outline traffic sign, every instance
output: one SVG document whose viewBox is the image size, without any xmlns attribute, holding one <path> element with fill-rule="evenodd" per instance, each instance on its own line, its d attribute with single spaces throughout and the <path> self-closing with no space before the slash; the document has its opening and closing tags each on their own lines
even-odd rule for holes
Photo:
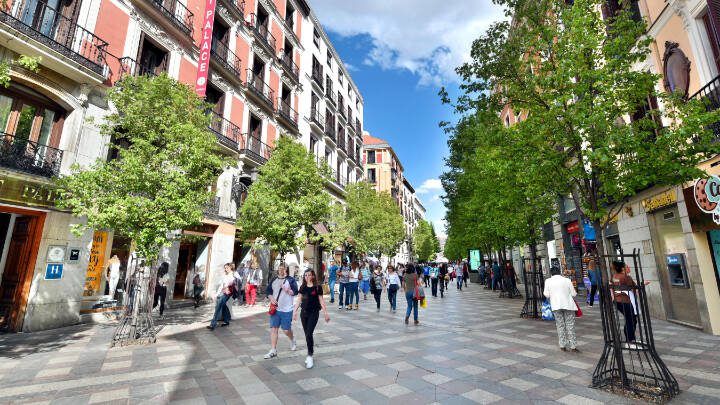
<svg viewBox="0 0 720 405">
<path fill-rule="evenodd" d="M 46 269 L 45 280 L 56 280 L 62 278 L 63 268 L 63 263 L 48 263 Z"/>
</svg>

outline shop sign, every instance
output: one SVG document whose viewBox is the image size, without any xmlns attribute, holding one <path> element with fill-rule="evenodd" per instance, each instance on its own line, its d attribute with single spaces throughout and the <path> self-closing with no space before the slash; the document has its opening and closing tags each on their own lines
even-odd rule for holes
<svg viewBox="0 0 720 405">
<path fill-rule="evenodd" d="M 60 263 L 48 263 L 46 267 L 45 280 L 57 280 L 62 278 L 64 264 Z"/>
<path fill-rule="evenodd" d="M 29 206 L 50 207 L 54 208 L 56 199 L 59 191 L 50 185 L 12 177 L 0 175 L 0 201 L 25 205 Z"/>
<path fill-rule="evenodd" d="M 93 239 L 86 275 L 86 279 L 83 294 L 83 296 L 94 296 L 99 294 L 102 275 L 105 263 L 105 254 L 108 237 L 108 232 L 104 231 L 94 231 Z"/>
<path fill-rule="evenodd" d="M 567 233 L 571 234 L 574 233 L 578 232 L 580 229 L 578 221 L 574 221 L 572 222 L 567 224 L 566 227 Z"/>
<path fill-rule="evenodd" d="M 646 212 L 648 212 L 656 210 L 676 203 L 677 201 L 676 191 L 673 189 L 661 194 L 649 198 L 642 201 L 642 205 Z"/>
<path fill-rule="evenodd" d="M 200 44 L 200 49 L 195 87 L 196 94 L 200 97 L 205 97 L 206 91 L 209 68 L 209 63 L 212 44 L 212 36 L 216 6 L 215 0 L 205 0 L 205 11 L 203 21 L 202 37 Z"/>
<path fill-rule="evenodd" d="M 712 215 L 713 220 L 716 224 L 720 224 L 720 178 L 716 176 L 710 176 L 709 178 L 699 179 L 695 182 L 694 189 L 694 196 L 696 204 L 701 211 Z"/>
</svg>

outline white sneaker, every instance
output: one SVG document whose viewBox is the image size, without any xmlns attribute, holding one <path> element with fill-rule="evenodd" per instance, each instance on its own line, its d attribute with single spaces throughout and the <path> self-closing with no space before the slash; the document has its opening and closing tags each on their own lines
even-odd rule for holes
<svg viewBox="0 0 720 405">
<path fill-rule="evenodd" d="M 277 357 L 277 352 L 275 349 L 271 349 L 264 357 L 264 359 L 270 359 L 274 357 Z"/>
<path fill-rule="evenodd" d="M 312 356 L 307 356 L 305 362 L 307 370 L 313 368 L 314 365 L 313 358 Z"/>
<path fill-rule="evenodd" d="M 290 350 L 292 351 L 296 351 L 297 349 L 296 341 L 294 338 L 292 341 Z"/>
<path fill-rule="evenodd" d="M 340 310 L 344 309 L 343 305 L 341 305 L 337 308 Z"/>
</svg>

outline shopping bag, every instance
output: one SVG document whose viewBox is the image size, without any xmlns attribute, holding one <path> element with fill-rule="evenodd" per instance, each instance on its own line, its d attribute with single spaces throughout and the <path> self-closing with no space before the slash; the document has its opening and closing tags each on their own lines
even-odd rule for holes
<svg viewBox="0 0 720 405">
<path fill-rule="evenodd" d="M 542 320 L 553 321 L 555 320 L 555 318 L 551 308 L 550 303 L 548 299 L 545 299 L 541 307 Z"/>
<path fill-rule="evenodd" d="M 420 301 L 420 307 L 423 308 L 427 308 L 427 299 L 424 297 L 422 297 Z"/>
<path fill-rule="evenodd" d="M 575 313 L 576 318 L 579 318 L 583 316 L 583 313 L 580 307 L 577 302 L 578 301 L 574 299 L 575 304 L 577 309 Z"/>
<path fill-rule="evenodd" d="M 328 284 L 326 283 L 324 284 L 322 284 L 323 294 L 326 295 L 330 294 L 330 289 Z"/>
</svg>

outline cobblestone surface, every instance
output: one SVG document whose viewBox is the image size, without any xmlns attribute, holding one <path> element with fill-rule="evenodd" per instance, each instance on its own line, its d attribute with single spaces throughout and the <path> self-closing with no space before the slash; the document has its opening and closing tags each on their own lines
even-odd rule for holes
<svg viewBox="0 0 720 405">
<path fill-rule="evenodd" d="M 288 339 L 281 336 L 278 359 L 262 360 L 268 349 L 268 321 L 263 306 L 252 310 L 234 307 L 234 320 L 229 327 L 205 330 L 212 308 L 169 310 L 156 345 L 109 349 L 113 325 L 83 325 L 32 334 L 0 335 L 0 403 L 75 404 L 175 403 L 180 404 L 303 404 L 462 403 L 506 403 L 519 404 L 551 402 L 569 404 L 632 403 L 625 399 L 589 387 L 592 372 L 601 350 L 602 335 L 597 307 L 584 309 L 585 316 L 576 322 L 580 353 L 559 352 L 554 323 L 519 318 L 523 299 L 503 299 L 475 284 L 460 292 L 453 288 L 445 299 L 430 297 L 428 309 L 421 309 L 421 326 L 403 324 L 405 300 L 399 293 L 397 314 L 389 313 L 385 295 L 379 314 L 370 298 L 361 302 L 360 311 L 338 311 L 336 306 L 331 307 L 331 323 L 320 321 L 316 334 L 315 369 L 304 369 L 305 347 L 299 323 L 294 325 L 299 349 L 291 353 Z M 658 320 L 654 324 L 657 349 L 680 383 L 682 393 L 673 403 L 719 404 L 720 398 L 720 338 Z"/>
</svg>

